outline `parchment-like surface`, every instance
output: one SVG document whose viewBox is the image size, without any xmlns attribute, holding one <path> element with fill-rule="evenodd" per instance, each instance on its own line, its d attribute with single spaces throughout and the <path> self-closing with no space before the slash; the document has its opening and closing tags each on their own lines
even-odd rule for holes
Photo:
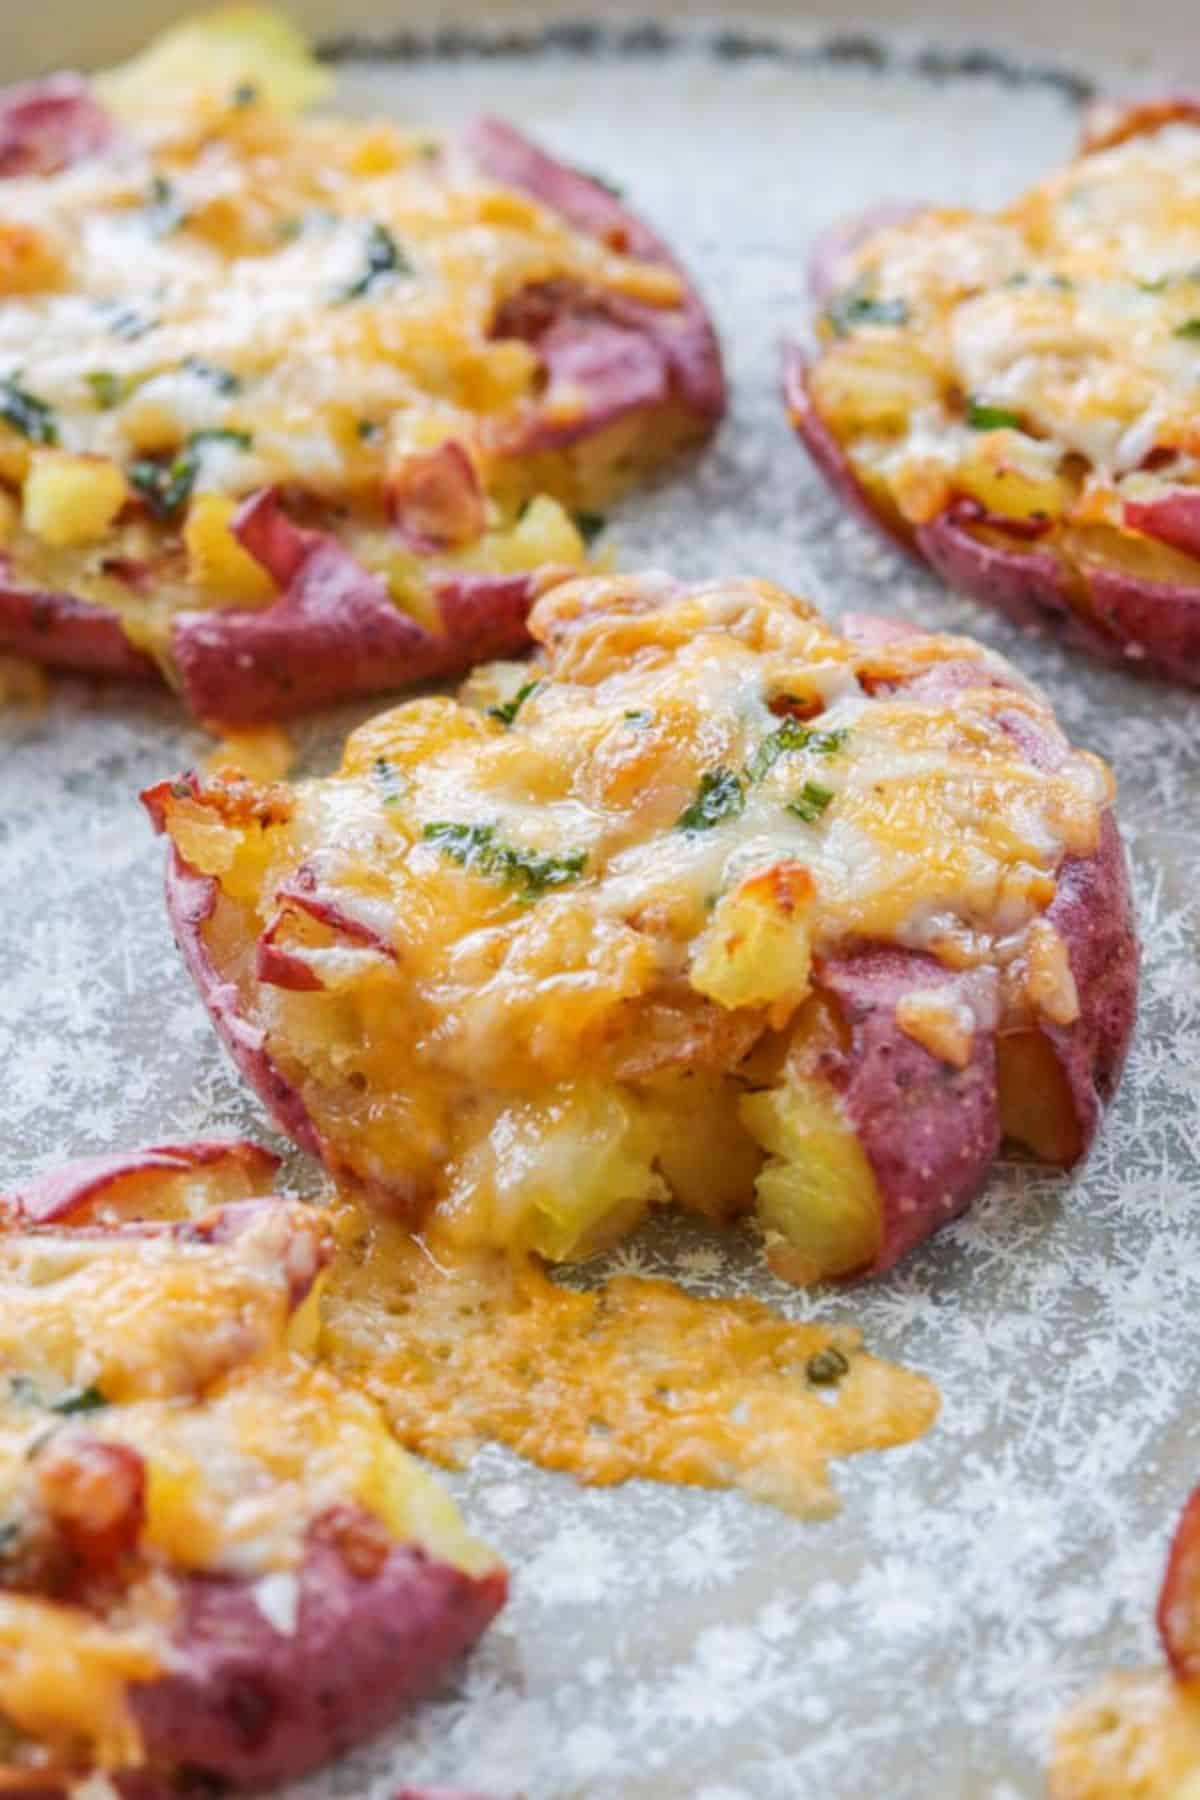
<svg viewBox="0 0 1200 1800">
<path fill-rule="evenodd" d="M 621 558 L 699 574 L 762 573 L 809 592 L 830 611 L 868 607 L 978 632 L 1044 683 L 1071 735 L 1114 761 L 1135 869 L 1146 955 L 1141 1023 L 1122 1094 L 1088 1168 L 1069 1182 L 1017 1164 L 998 1172 L 982 1205 L 893 1275 L 867 1289 L 804 1298 L 765 1277 L 750 1245 L 683 1228 L 614 1257 L 623 1269 L 671 1270 L 698 1290 L 758 1293 L 801 1315 L 859 1323 L 872 1349 L 933 1374 L 944 1394 L 943 1418 L 923 1444 L 845 1466 L 840 1517 L 807 1527 L 734 1496 L 646 1486 L 588 1492 L 490 1450 L 455 1485 L 475 1526 L 511 1560 L 515 1599 L 452 1691 L 384 1742 L 295 1795 L 381 1800 L 403 1781 L 443 1779 L 532 1800 L 868 1800 L 1035 1796 L 1048 1726 L 1058 1707 L 1102 1668 L 1154 1655 L 1149 1620 L 1170 1523 L 1200 1471 L 1200 1158 L 1200 701 L 1070 661 L 944 591 L 844 519 L 790 435 L 777 396 L 778 340 L 799 313 L 806 242 L 829 219 L 884 196 L 998 202 L 1067 149 L 1075 129 L 1069 100 L 1050 86 L 715 58 L 708 50 L 608 59 L 557 52 L 520 58 L 447 60 L 344 70 L 343 101 L 450 124 L 481 109 L 509 113 L 564 153 L 624 184 L 688 259 L 714 306 L 728 352 L 735 406 L 717 444 L 695 463 L 617 513 L 610 536 Z M 260 1114 L 225 1064 L 172 950 L 159 899 L 160 851 L 132 796 L 204 750 L 169 700 L 61 684 L 45 713 L 0 712 L 0 1182 L 71 1154 L 201 1131 L 265 1131 Z M 357 708 L 302 728 L 308 767 L 325 767 Z"/>
</svg>

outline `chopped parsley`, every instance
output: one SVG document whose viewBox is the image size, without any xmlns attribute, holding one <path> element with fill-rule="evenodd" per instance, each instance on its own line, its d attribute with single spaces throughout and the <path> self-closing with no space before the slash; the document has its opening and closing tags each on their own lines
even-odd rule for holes
<svg viewBox="0 0 1200 1800">
<path fill-rule="evenodd" d="M 246 452 L 252 447 L 252 434 L 240 430 L 225 428 L 212 428 L 193 432 L 182 450 L 168 463 L 139 458 L 128 468 L 128 478 L 156 517 L 167 520 L 189 499 L 198 475 L 203 447 L 210 443 L 226 443 Z"/>
<path fill-rule="evenodd" d="M 910 310 L 906 301 L 900 298 L 881 298 L 870 293 L 863 282 L 859 281 L 832 297 L 826 309 L 826 316 L 836 336 L 845 337 L 858 326 L 865 324 L 898 325 L 907 323 L 910 317 Z"/>
<path fill-rule="evenodd" d="M 740 815 L 745 806 L 745 796 L 741 778 L 731 769 L 723 765 L 705 773 L 701 778 L 696 796 L 680 815 L 675 828 L 690 832 L 712 829 L 726 820 Z"/>
<path fill-rule="evenodd" d="M 101 410 L 109 410 L 118 405 L 124 396 L 125 386 L 123 379 L 110 370 L 96 370 L 86 374 L 85 379 L 91 391 L 97 407 Z"/>
<path fill-rule="evenodd" d="M 589 546 L 606 528 L 607 520 L 605 515 L 594 511 L 580 510 L 573 515 L 576 526 L 585 544 Z"/>
<path fill-rule="evenodd" d="M 359 439 L 365 443 L 373 443 L 381 440 L 383 428 L 378 422 L 367 418 L 362 418 L 357 421 L 356 432 Z"/>
<path fill-rule="evenodd" d="M 52 1412 L 61 1416 L 72 1416 L 89 1413 L 106 1407 L 108 1403 L 104 1396 L 96 1387 L 90 1385 L 84 1387 L 69 1389 L 55 1400 L 48 1403 L 47 1409 Z"/>
<path fill-rule="evenodd" d="M 805 1367 L 808 1382 L 817 1386 L 835 1386 L 849 1372 L 850 1366 L 849 1360 L 843 1352 L 832 1344 L 808 1357 Z"/>
<path fill-rule="evenodd" d="M 815 823 L 834 799 L 833 791 L 816 782 L 807 781 L 799 795 L 785 802 L 786 810 L 808 824 Z"/>
<path fill-rule="evenodd" d="M 242 384 L 240 378 L 234 371 L 197 356 L 189 355 L 183 360 L 182 369 L 207 382 L 221 395 L 234 395 L 240 391 Z"/>
<path fill-rule="evenodd" d="M 186 209 L 180 201 L 171 183 L 160 174 L 156 174 L 151 180 L 146 208 L 146 216 L 152 233 L 158 237 L 166 237 L 185 224 L 189 215 Z"/>
<path fill-rule="evenodd" d="M 231 97 L 231 105 L 236 110 L 243 110 L 257 103 L 260 97 L 260 92 L 257 84 L 251 81 L 242 81 L 235 88 Z"/>
<path fill-rule="evenodd" d="M 88 1413 L 106 1407 L 109 1403 L 99 1389 L 92 1385 L 67 1389 L 55 1399 L 48 1401 L 43 1398 L 35 1382 L 26 1374 L 15 1374 L 9 1378 L 10 1393 L 20 1404 L 35 1407 L 65 1417 Z"/>
<path fill-rule="evenodd" d="M 108 329 L 112 335 L 123 341 L 134 341 L 144 336 L 154 329 L 157 322 L 153 317 L 148 318 L 134 308 L 111 301 L 98 302 L 99 309 L 109 315 Z"/>
<path fill-rule="evenodd" d="M 60 439 L 52 407 L 21 386 L 15 377 L 0 379 L 0 417 L 15 430 L 30 441 L 38 445 L 55 446 Z"/>
<path fill-rule="evenodd" d="M 380 791 L 385 805 L 393 805 L 402 800 L 408 792 L 409 784 L 406 779 L 387 758 L 380 756 L 374 760 L 372 767 L 372 777 Z"/>
<path fill-rule="evenodd" d="M 625 721 L 640 726 L 648 725 L 651 721 L 653 715 L 646 709 L 632 709 L 624 712 L 623 717 Z"/>
<path fill-rule="evenodd" d="M 1016 288 L 1032 285 L 1039 285 L 1069 292 L 1075 290 L 1075 283 L 1069 278 L 1057 273 L 1037 277 L 1027 271 L 1018 271 L 1006 279 L 1002 285 L 1006 288 Z"/>
<path fill-rule="evenodd" d="M 1022 416 L 1006 408 L 990 405 L 968 395 L 965 412 L 966 423 L 973 429 L 983 431 L 1007 428 L 1022 430 Z"/>
<path fill-rule="evenodd" d="M 602 174 L 590 169 L 577 169 L 577 173 L 582 174 L 585 178 L 615 199 L 621 200 L 626 198 L 627 190 L 621 185 Z"/>
<path fill-rule="evenodd" d="M 7 1558 L 19 1542 L 22 1534 L 21 1524 L 17 1520 L 6 1519 L 0 1523 L 0 1558 Z"/>
<path fill-rule="evenodd" d="M 376 222 L 371 224 L 367 234 L 365 252 L 365 268 L 360 276 L 337 294 L 338 301 L 348 301 L 367 296 L 381 280 L 394 275 L 411 275 L 416 272 L 388 228 Z"/>
<path fill-rule="evenodd" d="M 517 887 L 521 900 L 532 901 L 548 891 L 570 884 L 582 874 L 586 861 L 586 852 L 574 852 L 562 857 L 540 852 L 523 850 L 497 839 L 494 826 L 441 821 L 428 824 L 423 829 L 423 839 L 435 845 L 460 866 L 493 880 Z"/>
<path fill-rule="evenodd" d="M 814 730 L 792 718 L 786 718 L 781 725 L 764 739 L 746 769 L 746 780 L 752 784 L 762 781 L 782 755 L 793 751 L 810 750 L 822 756 L 834 755 L 843 746 L 848 736 L 846 729 L 822 731 Z"/>
<path fill-rule="evenodd" d="M 1178 338 L 1200 340 L 1200 316 L 1195 316 L 1176 327 L 1173 335 Z"/>
<path fill-rule="evenodd" d="M 511 700 L 500 704 L 492 705 L 487 708 L 488 716 L 495 719 L 506 727 L 511 726 L 526 701 L 545 685 L 541 679 L 535 679 L 523 684 L 517 691 Z"/>
</svg>

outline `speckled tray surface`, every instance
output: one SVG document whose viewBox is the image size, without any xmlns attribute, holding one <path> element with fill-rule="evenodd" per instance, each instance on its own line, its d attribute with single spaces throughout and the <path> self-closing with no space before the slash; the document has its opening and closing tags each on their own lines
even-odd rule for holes
<svg viewBox="0 0 1200 1800">
<path fill-rule="evenodd" d="M 867 607 L 979 633 L 1045 685 L 1071 735 L 1114 761 L 1140 906 L 1146 960 L 1140 1027 L 1123 1089 L 1089 1166 L 1070 1181 L 1015 1163 L 999 1170 L 981 1204 L 889 1278 L 862 1289 L 805 1297 L 766 1278 L 751 1247 L 680 1224 L 609 1259 L 625 1269 L 669 1270 L 703 1292 L 756 1292 L 797 1314 L 859 1323 L 871 1348 L 933 1374 L 944 1396 L 942 1420 L 920 1445 L 840 1465 L 841 1515 L 812 1527 L 734 1497 L 644 1484 L 590 1491 L 491 1450 L 453 1483 L 475 1526 L 511 1560 L 514 1600 L 451 1690 L 378 1745 L 292 1795 L 382 1800 L 401 1781 L 452 1781 L 531 1800 L 912 1800 L 1034 1797 L 1054 1713 L 1101 1668 L 1154 1655 L 1150 1618 L 1169 1525 L 1200 1472 L 1200 1159 L 1200 700 L 1070 661 L 948 593 L 845 519 L 790 434 L 777 395 L 778 340 L 799 314 L 805 245 L 828 220 L 884 196 L 998 203 L 1067 150 L 1093 69 L 1027 68 L 1006 54 L 925 51 L 842 29 L 821 39 L 735 26 L 394 35 L 390 57 L 365 59 L 357 39 L 339 43 L 340 104 L 449 124 L 483 109 L 511 114 L 565 155 L 622 183 L 695 269 L 725 337 L 734 407 L 714 447 L 614 515 L 609 537 L 624 563 L 667 565 L 688 576 L 752 571 L 808 591 L 831 612 Z M 166 699 L 61 682 L 44 713 L 0 712 L 0 1181 L 76 1153 L 199 1132 L 266 1132 L 258 1110 L 225 1063 L 172 948 L 158 894 L 162 853 L 132 797 L 139 786 L 201 755 L 206 743 Z M 301 728 L 307 767 L 324 768 L 359 707 Z"/>
</svg>

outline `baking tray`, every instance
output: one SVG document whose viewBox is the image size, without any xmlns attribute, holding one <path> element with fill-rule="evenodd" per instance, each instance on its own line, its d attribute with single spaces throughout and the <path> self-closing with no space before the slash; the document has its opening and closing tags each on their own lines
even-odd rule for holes
<svg viewBox="0 0 1200 1800">
<path fill-rule="evenodd" d="M 860 1324 L 872 1349 L 933 1374 L 944 1396 L 941 1421 L 921 1444 L 839 1466 L 840 1516 L 806 1525 L 735 1496 L 644 1484 L 590 1491 L 491 1449 L 452 1482 L 473 1523 L 512 1563 L 514 1600 L 453 1687 L 368 1751 L 290 1792 L 295 1800 L 382 1800 L 402 1779 L 454 1781 L 533 1800 L 832 1800 L 1035 1796 L 1054 1713 L 1101 1668 L 1154 1656 L 1150 1616 L 1170 1523 L 1200 1470 L 1194 1396 L 1200 1386 L 1200 946 L 1200 702 L 1067 659 L 945 591 L 843 517 L 788 431 L 778 397 L 778 338 L 799 319 L 805 246 L 828 220 L 882 197 L 999 203 L 1069 149 L 1082 96 L 1134 74 L 1062 52 L 964 43 L 961 23 L 893 39 L 876 30 L 873 23 L 687 22 L 665 9 L 643 22 L 469 18 L 434 28 L 375 17 L 387 53 L 368 57 L 338 18 L 339 103 L 448 126 L 483 109 L 510 114 L 565 155 L 625 185 L 693 267 L 716 313 L 732 374 L 733 412 L 709 451 L 615 513 L 609 538 L 624 563 L 666 565 L 688 577 L 750 571 L 806 590 L 831 612 L 869 607 L 978 633 L 1045 685 L 1070 733 L 1116 764 L 1146 947 L 1141 1021 L 1124 1086 L 1088 1167 L 1069 1181 L 1017 1162 L 999 1170 L 980 1205 L 889 1277 L 859 1289 L 805 1296 L 771 1281 L 750 1245 L 677 1224 L 627 1246 L 607 1266 L 673 1273 L 697 1291 L 759 1293 L 796 1315 Z M 133 798 L 138 787 L 202 755 L 207 742 L 166 699 L 61 681 L 47 710 L 0 712 L 0 1180 L 80 1152 L 207 1131 L 267 1134 L 260 1113 L 225 1064 L 172 948 L 159 899 L 161 853 Z M 361 706 L 308 722 L 297 732 L 307 768 L 325 768 Z M 26 65 L 76 18 L 95 42 L 94 10 L 60 4 L 21 34 Z M 1142 7 L 1124 28 L 1169 55 L 1172 7 Z M 104 9 L 117 38 L 148 26 L 146 6 Z M 1173 14 L 1182 56 L 1198 50 L 1182 8 Z M 1067 33 L 1085 8 L 1043 8 Z"/>
</svg>

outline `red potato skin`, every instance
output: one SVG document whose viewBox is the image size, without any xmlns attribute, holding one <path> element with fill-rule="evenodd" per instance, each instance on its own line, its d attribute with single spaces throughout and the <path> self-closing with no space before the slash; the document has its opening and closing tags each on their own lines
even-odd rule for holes
<svg viewBox="0 0 1200 1800">
<path fill-rule="evenodd" d="M 63 72 L 44 79 L 0 90 L 0 179 L 32 175 L 51 175 L 106 148 L 115 136 L 113 124 L 93 96 L 87 81 L 73 72 Z"/>
<path fill-rule="evenodd" d="M 300 529 L 288 518 L 272 490 L 263 490 L 245 502 L 233 524 L 238 538 L 284 587 L 278 599 L 260 610 L 189 611 L 176 616 L 171 629 L 172 652 L 184 698 L 196 716 L 232 725 L 247 725 L 289 716 L 332 701 L 458 673 L 478 660 L 514 654 L 527 646 L 526 615 L 551 574 L 503 576 L 458 574 L 435 577 L 432 584 L 441 616 L 441 630 L 431 633 L 397 607 L 383 579 L 365 570 L 331 535 Z"/>
<path fill-rule="evenodd" d="M 440 614 L 440 630 L 428 632 L 396 607 L 386 587 L 327 535 L 295 528 L 271 495 L 252 496 L 242 511 L 242 542 L 275 576 L 283 592 L 264 608 L 184 612 L 171 625 L 171 658 L 182 695 L 195 716 L 227 726 L 245 726 L 288 717 L 334 701 L 458 674 L 479 660 L 519 653 L 529 645 L 524 621 L 536 597 L 564 573 L 553 569 L 509 576 L 434 570 L 429 582 Z M 702 303 L 685 277 L 685 301 L 674 309 L 654 308 L 616 296 L 559 295 L 558 314 L 537 339 L 549 376 L 584 384 L 591 402 L 571 425 L 552 424 L 534 412 L 500 448 L 513 453 L 579 441 L 631 411 L 678 397 L 696 414 L 698 435 L 718 422 L 727 398 L 719 348 Z M 141 681 L 161 680 L 159 665 L 130 644 L 116 615 L 72 596 L 25 588 L 0 566 L 0 649 L 53 667 Z M 482 173 L 528 192 L 578 228 L 614 246 L 681 270 L 664 243 L 599 184 L 560 163 L 499 120 L 481 120 L 466 133 L 466 149 Z M 0 109 L 0 157 L 5 117 Z"/>
<path fill-rule="evenodd" d="M 281 1130 L 311 1156 L 329 1162 L 327 1148 L 294 1086 L 287 1081 L 265 1047 L 265 1033 L 245 1017 L 236 987 L 216 970 L 203 938 L 203 927 L 212 913 L 219 895 L 216 881 L 197 872 L 172 849 L 167 867 L 166 896 L 168 919 L 181 955 L 230 1059 Z"/>
<path fill-rule="evenodd" d="M 507 1595 L 507 1576 L 500 1568 L 475 1578 L 410 1546 L 394 1546 L 379 1569 L 370 1576 L 353 1573 L 335 1547 L 311 1536 L 299 1574 L 300 1593 L 296 1632 L 284 1636 L 261 1614 L 247 1582 L 195 1576 L 180 1581 L 182 1613 L 175 1635 L 177 1651 L 174 1670 L 160 1680 L 135 1689 L 130 1697 L 151 1758 L 205 1771 L 239 1787 L 258 1787 L 293 1779 L 327 1762 L 389 1723 L 402 1708 L 434 1689 L 450 1663 L 469 1647 L 498 1613 Z"/>
<path fill-rule="evenodd" d="M 1190 1496 L 1175 1530 L 1156 1610 L 1156 1622 L 1161 1642 L 1175 1676 L 1182 1681 L 1193 1681 L 1200 1677 L 1200 1488 Z"/>
<path fill-rule="evenodd" d="M 880 1272 L 967 1205 L 982 1184 L 1001 1140 L 993 1025 L 987 995 L 965 996 L 979 1019 L 970 1062 L 964 1071 L 952 1070 L 898 1030 L 894 1004 L 906 991 L 961 982 L 963 977 L 914 952 L 869 950 L 818 970 L 818 982 L 833 996 L 852 1033 L 851 1050 L 827 1069 L 875 1171 L 884 1205 L 883 1242 L 873 1273 Z M 1067 1027 L 1043 1018 L 1038 1029 L 1052 1046 L 1074 1106 L 1080 1161 L 1093 1142 L 1120 1077 L 1136 1018 L 1139 950 L 1127 864 L 1115 820 L 1109 811 L 1102 820 L 1098 845 L 1089 855 L 1066 857 L 1058 870 L 1056 895 L 1044 916 L 1063 938 L 1079 996 L 1081 1016 Z M 965 656 L 893 685 L 890 691 L 931 702 L 979 686 L 1020 689 L 1020 678 L 994 662 Z M 1054 769 L 1069 751 L 1065 737 L 1032 724 L 1027 714 L 1016 709 L 998 716 L 1024 756 L 1041 768 Z M 922 635 L 908 623 L 852 614 L 843 624 L 851 638 L 869 649 Z"/>
<path fill-rule="evenodd" d="M 473 1577 L 411 1545 L 394 1546 L 377 1572 L 365 1576 L 351 1570 L 335 1547 L 311 1535 L 300 1569 L 296 1631 L 285 1636 L 260 1611 L 250 1581 L 193 1575 L 176 1578 L 179 1613 L 170 1672 L 129 1692 L 151 1767 L 183 1768 L 237 1788 L 259 1789 L 302 1777 L 384 1728 L 405 1708 L 437 1688 L 452 1663 L 480 1637 L 506 1601 L 508 1578 L 502 1567 Z M 69 1785 L 55 1774 L 44 1785 L 17 1769 L 0 1770 L 0 1793 L 10 1800 L 66 1800 Z M 123 1800 L 165 1800 L 178 1791 L 173 1781 L 147 1771 L 119 1774 L 114 1783 Z"/>
<path fill-rule="evenodd" d="M 567 436 L 542 424 L 526 437 L 526 447 L 571 441 L 625 413 L 674 391 L 695 414 L 700 428 L 717 424 L 726 406 L 726 386 L 718 341 L 702 301 L 667 244 L 600 183 L 553 158 L 506 122 L 483 117 L 468 129 L 464 144 L 481 172 L 496 181 L 523 190 L 581 230 L 620 252 L 666 265 L 681 277 L 685 289 L 683 306 L 672 310 L 606 297 L 603 311 L 617 331 L 640 336 L 656 351 L 667 385 L 650 391 L 645 357 L 630 362 L 638 378 L 624 403 L 615 403 L 611 388 L 596 417 L 591 415 Z M 610 337 L 608 367 L 618 345 Z"/>
<path fill-rule="evenodd" d="M 247 1192 L 262 1191 L 278 1171 L 281 1158 L 248 1140 L 202 1140 L 147 1148 L 133 1153 L 116 1153 L 80 1159 L 39 1176 L 0 1197 L 0 1206 L 23 1223 L 42 1226 L 68 1224 L 82 1211 L 110 1196 L 118 1201 L 120 1187 L 130 1178 L 158 1172 L 172 1176 L 220 1164 L 243 1173 Z"/>
<path fill-rule="evenodd" d="M 995 1059 L 996 980 L 989 975 L 964 976 L 919 953 L 869 947 L 853 956 L 825 961 L 816 971 L 815 986 L 833 998 L 850 1035 L 849 1048 L 821 1056 L 821 1073 L 832 1083 L 874 1172 L 883 1209 L 881 1242 L 877 1258 L 864 1273 L 879 1274 L 891 1268 L 921 1241 L 965 1209 L 982 1186 L 1001 1141 Z M 927 989 L 945 991 L 969 1005 L 977 1020 L 967 1067 L 953 1068 L 902 1032 L 895 1021 L 896 1006 L 904 995 Z"/>
</svg>

